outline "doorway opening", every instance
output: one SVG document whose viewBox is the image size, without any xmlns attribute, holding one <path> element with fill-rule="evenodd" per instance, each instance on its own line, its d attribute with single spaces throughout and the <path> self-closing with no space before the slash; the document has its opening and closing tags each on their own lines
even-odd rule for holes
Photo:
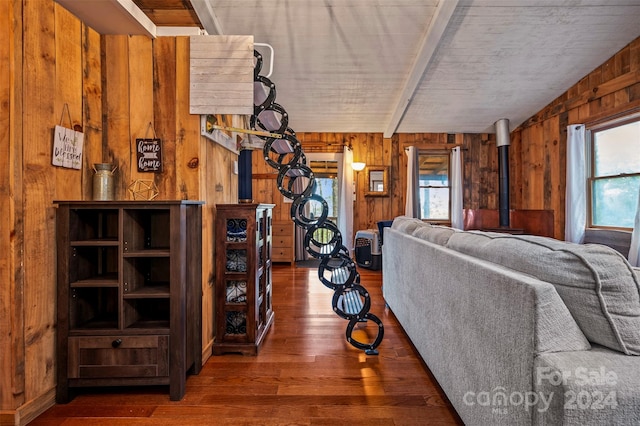
<svg viewBox="0 0 640 426">
<path fill-rule="evenodd" d="M 328 209 L 327 215 L 327 219 L 338 225 L 342 165 L 342 154 L 313 153 L 308 155 L 307 160 L 307 164 L 313 172 L 315 180 L 315 185 L 313 193 L 318 195 L 326 201 Z M 296 225 L 296 261 L 307 260 L 313 257 L 304 249 L 303 241 L 306 231 Z M 310 202 L 305 207 L 305 216 L 312 218 L 320 217 L 323 212 L 322 204 L 318 202 Z M 327 242 L 334 236 L 330 230 L 322 228 L 317 230 L 314 234 L 314 239 L 320 243 Z"/>
<path fill-rule="evenodd" d="M 328 203 L 328 219 L 337 224 L 339 195 L 338 168 L 338 161 L 326 161 L 310 161 L 310 167 L 314 173 L 316 185 L 314 191 L 314 193 L 322 197 Z M 312 217 L 319 217 L 322 213 L 322 206 L 314 203 L 311 207 Z"/>
</svg>

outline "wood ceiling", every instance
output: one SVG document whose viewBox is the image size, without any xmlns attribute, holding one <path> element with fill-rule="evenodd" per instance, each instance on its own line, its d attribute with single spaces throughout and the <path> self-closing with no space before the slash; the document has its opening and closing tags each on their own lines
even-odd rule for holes
<svg viewBox="0 0 640 426">
<path fill-rule="evenodd" d="M 191 26 L 202 27 L 199 18 L 194 10 L 190 0 L 132 0 L 157 26 L 166 26 L 187 27 Z"/>
<path fill-rule="evenodd" d="M 204 28 L 208 34 L 253 35 L 256 43 L 267 43 L 274 47 L 274 70 L 271 79 L 277 88 L 277 102 L 288 111 L 290 127 L 297 132 L 382 132 L 387 137 L 394 133 L 481 133 L 494 131 L 493 122 L 506 117 L 512 129 L 537 112 L 640 35 L 640 0 L 408 0 L 132 0 L 158 26 L 196 26 Z M 266 58 L 269 52 L 257 47 Z"/>
</svg>

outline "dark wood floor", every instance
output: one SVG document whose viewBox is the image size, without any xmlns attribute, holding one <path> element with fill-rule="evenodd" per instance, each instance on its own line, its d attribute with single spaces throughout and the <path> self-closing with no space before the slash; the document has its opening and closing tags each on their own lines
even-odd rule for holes
<svg viewBox="0 0 640 426">
<path fill-rule="evenodd" d="M 167 387 L 117 389 L 83 390 L 67 405 L 56 405 L 34 420 L 30 425 L 241 425 L 453 425 L 462 423 L 427 369 L 419 358 L 391 312 L 385 308 L 381 292 L 381 272 L 359 269 L 363 284 L 372 296 L 372 312 L 383 320 L 385 335 L 377 356 L 368 356 L 345 341 L 346 321 L 334 314 L 331 307 L 332 291 L 321 284 L 317 277 L 317 270 L 276 265 L 273 269 L 275 322 L 257 358 L 232 354 L 210 357 L 199 375 L 188 377 L 185 397 L 180 401 L 169 401 Z M 366 326 L 356 332 L 361 341 L 368 341 L 366 333 L 373 335 L 374 330 Z"/>
</svg>

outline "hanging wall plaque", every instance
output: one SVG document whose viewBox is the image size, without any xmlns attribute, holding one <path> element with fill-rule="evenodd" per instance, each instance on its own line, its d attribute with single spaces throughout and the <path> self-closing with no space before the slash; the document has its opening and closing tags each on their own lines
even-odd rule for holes
<svg viewBox="0 0 640 426">
<path fill-rule="evenodd" d="M 138 172 L 162 172 L 162 148 L 161 139 L 157 138 L 148 139 L 146 138 L 138 138 L 136 141 L 137 163 Z"/>
<path fill-rule="evenodd" d="M 66 103 L 63 109 L 60 125 L 56 125 L 54 129 L 54 134 L 52 158 L 52 165 L 59 166 L 67 168 L 82 169 L 82 160 L 84 133 L 70 128 L 62 127 L 62 120 L 64 116 L 64 111 L 67 111 L 70 126 L 72 126 L 71 117 Z"/>
<path fill-rule="evenodd" d="M 162 146 L 161 139 L 157 137 L 153 124 L 149 122 L 146 133 L 145 138 L 136 138 L 137 168 L 138 172 L 162 172 Z M 153 135 L 153 138 L 149 138 L 151 131 Z"/>
</svg>

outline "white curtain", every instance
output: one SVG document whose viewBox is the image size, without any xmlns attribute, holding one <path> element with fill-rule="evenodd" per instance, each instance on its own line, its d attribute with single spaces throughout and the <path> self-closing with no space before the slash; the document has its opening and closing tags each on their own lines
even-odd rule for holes
<svg viewBox="0 0 640 426">
<path fill-rule="evenodd" d="M 567 126 L 567 152 L 566 181 L 565 214 L 565 240 L 576 243 L 583 243 L 586 227 L 586 215 L 587 211 L 586 192 L 586 130 L 584 125 L 580 124 Z"/>
<path fill-rule="evenodd" d="M 452 149 L 451 156 L 451 223 L 453 228 L 463 229 L 464 225 L 463 210 L 462 159 L 460 146 Z"/>
<path fill-rule="evenodd" d="M 419 218 L 419 204 L 418 200 L 419 182 L 418 150 L 413 145 L 404 150 L 408 157 L 407 178 L 407 187 L 405 209 L 405 215 L 409 217 Z"/>
<path fill-rule="evenodd" d="M 640 191 L 639 189 L 638 200 L 638 204 L 636 209 L 636 213 L 634 223 L 628 259 L 631 265 L 636 267 L 640 267 Z"/>
<path fill-rule="evenodd" d="M 339 194 L 338 217 L 338 228 L 343 238 L 343 245 L 348 249 L 350 254 L 353 249 L 353 206 L 354 198 L 353 191 L 354 187 L 353 172 L 351 165 L 353 161 L 353 153 L 348 147 L 344 147 L 341 166 L 339 166 L 339 181 L 340 185 Z"/>
</svg>

